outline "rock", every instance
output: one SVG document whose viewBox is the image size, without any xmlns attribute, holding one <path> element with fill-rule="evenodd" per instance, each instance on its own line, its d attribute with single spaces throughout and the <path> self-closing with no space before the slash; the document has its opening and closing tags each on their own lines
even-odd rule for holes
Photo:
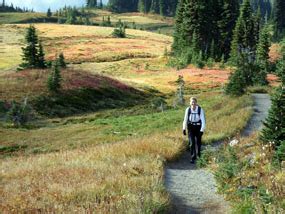
<svg viewBox="0 0 285 214">
<path fill-rule="evenodd" d="M 228 144 L 232 147 L 235 146 L 240 142 L 236 139 L 235 139 L 233 140 Z"/>
</svg>

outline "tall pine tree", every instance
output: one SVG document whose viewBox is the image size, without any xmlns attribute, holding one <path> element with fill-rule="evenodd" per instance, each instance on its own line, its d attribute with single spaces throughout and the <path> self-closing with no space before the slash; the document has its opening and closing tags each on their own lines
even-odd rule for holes
<svg viewBox="0 0 285 214">
<path fill-rule="evenodd" d="M 48 90 L 52 93 L 58 93 L 61 87 L 61 83 L 62 79 L 61 74 L 58 63 L 58 59 L 54 62 L 52 70 L 48 78 L 47 84 Z"/>
<path fill-rule="evenodd" d="M 24 46 L 22 49 L 23 53 L 22 59 L 23 63 L 20 65 L 20 69 L 31 68 L 37 68 L 39 63 L 38 47 L 39 47 L 38 41 L 38 37 L 36 32 L 36 28 L 32 25 L 30 25 L 26 32 L 25 39 L 27 44 L 25 48 Z"/>
<path fill-rule="evenodd" d="M 281 38 L 285 31 L 285 1 L 283 0 L 275 0 L 274 7 L 274 26 L 275 24 L 274 31 L 276 39 Z"/>
<path fill-rule="evenodd" d="M 271 43 L 270 42 L 270 36 L 268 26 L 264 26 L 260 33 L 259 40 L 257 47 L 256 56 L 256 62 L 259 68 L 259 70 L 258 74 L 254 75 L 257 77 L 255 78 L 257 83 L 263 85 L 267 84 L 266 76 L 269 71 L 269 52 Z"/>
<path fill-rule="evenodd" d="M 97 0 L 87 0 L 86 4 L 87 6 L 88 7 L 92 8 L 97 7 Z"/>
<path fill-rule="evenodd" d="M 256 35 L 260 32 L 256 32 L 255 19 L 253 15 L 253 11 L 251 7 L 250 2 L 249 0 L 244 0 L 244 1 L 241 7 L 239 16 L 234 30 L 233 39 L 231 45 L 231 54 L 230 52 L 231 61 L 235 64 L 237 64 L 239 55 L 243 52 L 245 52 L 255 58 L 255 54 L 257 41 L 258 36 Z"/>
<path fill-rule="evenodd" d="M 282 57 L 279 61 L 277 65 L 277 73 L 281 80 L 281 84 L 276 90 L 271 99 L 272 101 L 268 116 L 264 124 L 265 127 L 263 128 L 261 138 L 264 143 L 274 142 L 274 143 L 276 150 L 282 149 L 283 151 L 283 159 L 284 161 L 285 133 L 285 78 L 285 39 L 283 42 Z"/>
</svg>

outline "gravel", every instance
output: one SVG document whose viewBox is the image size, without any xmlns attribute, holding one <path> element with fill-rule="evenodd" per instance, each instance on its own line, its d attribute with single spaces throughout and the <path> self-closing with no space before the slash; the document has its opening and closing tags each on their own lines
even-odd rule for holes
<svg viewBox="0 0 285 214">
<path fill-rule="evenodd" d="M 165 184 L 166 188 L 170 194 L 172 202 L 172 207 L 168 213 L 187 214 L 194 214 L 198 213 L 209 214 L 220 214 L 230 213 L 230 206 L 228 202 L 224 200 L 223 196 L 218 194 L 215 180 L 213 174 L 206 169 L 197 169 L 196 165 L 190 163 L 190 153 L 187 151 L 182 155 L 178 161 L 167 164 L 165 171 Z M 255 131 L 260 130 L 262 126 L 262 122 L 266 118 L 268 110 L 270 106 L 270 97 L 266 94 L 253 94 L 254 102 L 254 113 L 243 133 L 244 137 Z"/>
</svg>

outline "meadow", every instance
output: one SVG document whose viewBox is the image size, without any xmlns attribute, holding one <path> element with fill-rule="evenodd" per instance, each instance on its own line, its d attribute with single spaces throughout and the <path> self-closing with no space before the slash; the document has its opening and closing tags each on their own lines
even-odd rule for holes
<svg viewBox="0 0 285 214">
<path fill-rule="evenodd" d="M 186 83 L 185 96 L 188 104 L 189 97 L 195 95 L 206 112 L 207 122 L 207 130 L 203 138 L 206 145 L 219 140 L 227 139 L 237 134 L 245 125 L 252 112 L 252 101 L 248 95 L 238 98 L 231 98 L 223 94 L 223 87 L 231 70 L 214 68 L 197 69 L 190 66 L 183 70 L 178 71 L 166 65 L 167 59 L 164 55 L 165 49 L 170 49 L 172 40 L 169 36 L 127 28 L 127 39 L 111 38 L 112 28 L 93 26 L 80 26 L 49 24 L 35 24 L 43 44 L 47 59 L 52 61 L 59 52 L 63 52 L 69 68 L 62 70 L 63 80 L 62 94 L 73 95 L 84 88 L 92 89 L 95 94 L 77 94 L 76 101 L 83 95 L 82 105 L 76 109 L 74 106 L 67 106 L 63 103 L 48 108 L 43 104 L 37 111 L 36 118 L 27 127 L 16 128 L 5 121 L 1 113 L 0 127 L 1 141 L 0 192 L 2 197 L 0 207 L 1 212 L 79 212 L 114 213 L 156 213 L 166 211 L 170 204 L 170 200 L 163 184 L 164 167 L 167 162 L 175 160 L 186 148 L 186 139 L 182 135 L 182 123 L 185 107 L 175 105 L 177 85 L 175 81 L 182 74 Z M 1 64 L 0 83 L 0 100 L 8 102 L 14 100 L 19 102 L 27 96 L 32 103 L 39 97 L 48 102 L 56 98 L 50 96 L 46 88 L 46 80 L 49 70 L 28 69 L 16 72 L 23 44 L 23 31 L 29 25 L 2 25 L 1 28 L 9 41 L 4 43 L 7 47 L 16 46 L 13 56 L 15 60 L 10 59 L 9 51 L 0 54 L 1 58 L 11 60 L 10 62 Z M 155 99 L 164 99 L 166 103 L 164 110 L 153 104 Z M 56 113 L 50 115 L 48 110 Z M 67 96 L 66 103 L 71 100 Z M 90 96 L 93 100 L 89 103 Z"/>
</svg>

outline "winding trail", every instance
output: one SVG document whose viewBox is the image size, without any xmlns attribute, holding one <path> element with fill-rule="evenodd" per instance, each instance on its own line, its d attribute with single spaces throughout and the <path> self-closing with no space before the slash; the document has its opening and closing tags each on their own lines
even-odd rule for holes
<svg viewBox="0 0 285 214">
<path fill-rule="evenodd" d="M 200 213 L 207 214 L 224 214 L 230 212 L 230 207 L 228 202 L 224 200 L 223 196 L 216 193 L 217 191 L 215 180 L 213 175 L 210 171 L 203 169 L 198 169 L 195 165 L 190 163 L 189 158 L 190 154 L 189 152 L 185 152 L 178 161 L 170 163 L 166 166 L 165 173 L 165 185 L 167 190 L 170 194 L 172 202 L 172 207 L 169 213 L 184 214 L 196 214 Z M 248 136 L 253 132 L 261 129 L 262 123 L 266 117 L 270 106 L 270 97 L 266 94 L 252 94 L 254 100 L 254 104 L 253 108 L 254 112 L 244 131 L 242 133 L 243 136 Z"/>
</svg>

